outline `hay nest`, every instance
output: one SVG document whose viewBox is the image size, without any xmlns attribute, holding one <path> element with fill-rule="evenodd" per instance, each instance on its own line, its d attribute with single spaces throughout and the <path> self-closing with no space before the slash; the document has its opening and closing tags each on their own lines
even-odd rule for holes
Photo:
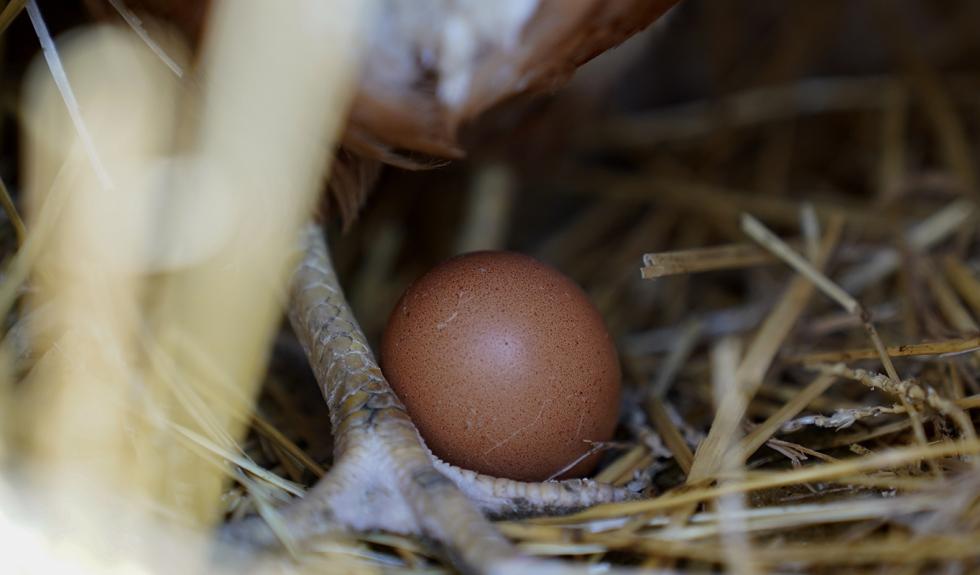
<svg viewBox="0 0 980 575">
<path fill-rule="evenodd" d="M 619 344 L 627 390 L 616 441 L 593 447 L 604 454 L 596 480 L 645 489 L 641 499 L 597 506 L 570 515 L 501 520 L 495 524 L 524 554 L 565 559 L 568 565 L 656 569 L 684 573 L 968 573 L 980 570 L 979 445 L 974 423 L 980 400 L 980 242 L 977 232 L 977 110 L 980 12 L 974 2 L 786 2 L 761 5 L 687 0 L 641 37 L 587 66 L 563 92 L 510 101 L 466 125 L 457 142 L 439 124 L 440 145 L 468 150 L 466 158 L 432 171 L 365 168 L 349 158 L 348 188 L 372 184 L 374 190 L 352 226 L 329 219 L 335 265 L 356 316 L 370 340 L 377 341 L 393 303 L 411 280 L 448 255 L 473 249 L 510 248 L 535 255 L 577 279 L 603 313 Z M 126 301 L 155 312 L 137 329 L 114 301 L 73 318 L 97 323 L 108 312 L 137 343 L 122 352 L 163 383 L 96 423 L 106 401 L 130 402 L 132 389 L 112 388 L 90 406 L 53 401 L 66 377 L 57 357 L 64 349 L 93 353 L 116 384 L 126 379 L 111 355 L 76 340 L 35 298 L 67 264 L 44 264 L 50 252 L 85 259 L 63 243 L 30 243 L 31 234 L 47 225 L 38 206 L 25 225 L 16 214 L 30 201 L 25 147 L 13 142 L 0 151 L 7 222 L 1 227 L 6 265 L 0 301 L 8 316 L 0 390 L 2 502 L 19 501 L 7 515 L 0 504 L 0 531 L 78 569 L 120 562 L 131 546 L 143 566 L 180 565 L 182 553 L 206 558 L 200 527 L 261 514 L 302 495 L 333 466 L 329 419 L 301 348 L 272 306 L 257 310 L 265 320 L 254 338 L 215 354 L 249 355 L 231 378 L 186 338 L 156 327 L 180 309 L 189 325 L 224 300 L 223 292 L 167 303 L 157 283 Z M 262 560 L 255 569 L 452 572 L 452 561 L 430 539 L 385 532 L 325 538 Z M 12 128 L 25 121 L 17 91 L 33 39 L 28 22 L 4 17 L 7 121 Z M 89 504 L 120 509 L 104 487 L 141 513 L 98 517 Z M 60 467 L 67 458 L 76 471 L 103 464 L 112 473 L 74 479 Z M 188 262 L 155 269 L 182 290 Z M 82 541 L 96 540 L 87 553 L 50 534 L 63 526 Z M 68 11 L 52 19 L 55 30 L 76 25 L 88 17 Z M 57 513 L 75 506 L 92 516 L 75 524 Z M 116 548 L 97 559 L 122 524 L 130 530 Z M 158 532 L 166 524 L 156 548 L 134 544 Z M 39 572 L 47 559 L 17 564 L 12 567 Z M 341 205 L 349 221 L 361 197 Z M 83 393 L 104 393 L 93 375 Z M 106 444 L 106 452 L 79 453 L 78 449 Z M 130 454 L 106 463 L 112 449 Z M 276 287 L 250 297 L 275 297 Z M 268 369 L 260 360 L 272 343 Z M 235 321 L 219 312 L 208 321 Z"/>
</svg>

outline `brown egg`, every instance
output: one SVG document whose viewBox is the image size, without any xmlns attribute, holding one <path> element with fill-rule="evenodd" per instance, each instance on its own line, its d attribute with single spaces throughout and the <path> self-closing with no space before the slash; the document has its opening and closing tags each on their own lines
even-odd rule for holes
<svg viewBox="0 0 980 575">
<path fill-rule="evenodd" d="M 586 441 L 608 441 L 616 425 L 620 398 L 620 371 L 616 350 L 602 319 L 583 291 L 574 282 L 554 269 L 530 257 L 512 252 L 478 252 L 459 256 L 442 263 L 411 285 L 392 312 L 382 342 L 382 369 L 405 406 L 434 454 L 453 464 L 490 475 L 528 481 L 542 481 L 565 467 L 590 449 Z M 598 456 L 592 456 L 573 467 L 564 477 L 582 476 L 594 468 Z"/>
</svg>

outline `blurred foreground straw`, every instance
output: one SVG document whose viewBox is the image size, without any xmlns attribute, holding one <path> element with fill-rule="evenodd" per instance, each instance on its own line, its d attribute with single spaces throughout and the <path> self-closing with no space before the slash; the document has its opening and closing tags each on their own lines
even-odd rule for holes
<svg viewBox="0 0 980 575">
<path fill-rule="evenodd" d="M 23 385 L 30 397 L 2 397 L 22 440 L 13 448 L 28 484 L 41 489 L 49 521 L 105 566 L 143 560 L 152 570 L 204 569 L 205 554 L 186 545 L 179 561 L 160 552 L 168 543 L 147 534 L 157 520 L 177 518 L 199 536 L 223 515 L 222 488 L 229 476 L 255 477 L 256 486 L 289 487 L 251 463 L 240 446 L 281 311 L 286 275 L 293 261 L 297 230 L 310 216 L 349 105 L 365 3 L 344 0 L 291 2 L 271 10 L 259 0 L 250 0 L 218 5 L 207 43 L 199 123 L 188 122 L 195 94 L 179 93 L 171 69 L 129 33 L 105 28 L 76 33 L 53 47 L 35 3 L 26 6 L 45 48 L 47 68 L 39 61 L 31 71 L 27 91 L 26 189 L 30 209 L 26 245 L 13 262 L 29 273 L 29 308 L 24 315 L 37 359 Z M 18 274 L 8 274 L 4 293 L 16 293 Z M 6 353 L 3 377 L 13 377 L 12 354 Z M 252 472 L 229 468 L 224 459 L 233 459 Z M 40 562 L 27 565 L 29 571 L 46 569 Z M 192 143 L 175 150 L 174 141 Z M 13 387 L 5 380 L 0 394 Z M 2 533 L 12 525 L 0 520 Z"/>
</svg>

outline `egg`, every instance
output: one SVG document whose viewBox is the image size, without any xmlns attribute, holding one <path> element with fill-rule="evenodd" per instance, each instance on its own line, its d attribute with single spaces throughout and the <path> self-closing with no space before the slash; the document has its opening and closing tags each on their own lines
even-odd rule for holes
<svg viewBox="0 0 980 575">
<path fill-rule="evenodd" d="M 381 344 L 382 370 L 433 453 L 449 463 L 485 474 L 525 481 L 540 481 L 553 476 L 587 452 L 591 442 L 610 440 L 619 416 L 621 371 L 615 347 L 601 316 L 581 288 L 557 270 L 523 254 L 495 251 L 464 254 L 442 263 L 413 283 L 402 296 L 388 320 Z M 593 470 L 599 456 L 591 455 L 566 472 L 561 477 L 579 477 Z"/>
</svg>

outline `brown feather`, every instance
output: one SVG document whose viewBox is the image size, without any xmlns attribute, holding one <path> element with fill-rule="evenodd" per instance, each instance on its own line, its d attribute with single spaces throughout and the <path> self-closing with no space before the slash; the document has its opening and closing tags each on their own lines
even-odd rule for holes
<svg viewBox="0 0 980 575">
<path fill-rule="evenodd" d="M 464 154 L 456 139 L 459 127 L 505 99 L 530 91 L 553 90 L 565 83 L 579 66 L 645 28 L 679 0 L 534 0 L 502 2 L 490 11 L 461 1 L 415 0 L 411 2 L 385 1 L 371 30 L 359 87 L 351 111 L 342 149 L 338 153 L 328 191 L 347 226 L 356 215 L 382 163 L 418 170 L 439 165 L 438 159 L 456 159 Z M 197 0 L 129 0 L 132 6 L 178 27 L 197 47 L 205 26 L 208 2 Z M 461 54 L 472 54 L 472 58 L 457 61 Z M 516 13 L 506 12 L 505 5 L 516 9 Z M 86 0 L 97 7 L 100 0 Z M 519 9 L 529 9 L 524 18 Z M 452 74 L 442 74 L 448 66 Z"/>
</svg>

